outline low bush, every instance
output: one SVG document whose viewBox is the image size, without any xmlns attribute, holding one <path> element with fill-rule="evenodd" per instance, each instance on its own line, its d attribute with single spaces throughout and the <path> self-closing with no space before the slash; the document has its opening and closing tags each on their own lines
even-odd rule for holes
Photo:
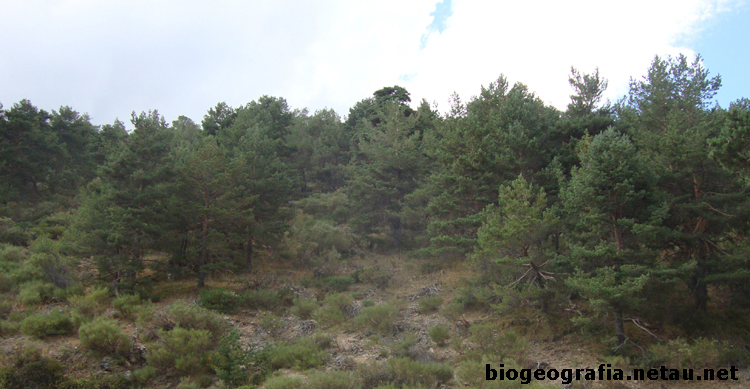
<svg viewBox="0 0 750 389">
<path fill-rule="evenodd" d="M 229 328 L 228 323 L 221 317 L 214 312 L 194 304 L 182 300 L 178 300 L 166 309 L 168 319 L 175 325 L 184 329 L 205 330 L 209 332 L 211 339 L 217 342 L 226 332 Z"/>
<path fill-rule="evenodd" d="M 20 327 L 19 323 L 7 320 L 0 320 L 0 337 L 7 337 L 15 334 L 19 331 Z"/>
<path fill-rule="evenodd" d="M 384 363 L 376 363 L 365 365 L 360 365 L 355 373 L 359 380 L 363 389 L 369 389 L 379 387 L 389 388 L 392 385 L 397 388 L 422 387 L 437 387 L 436 383 L 445 383 L 451 380 L 454 374 L 453 370 L 450 366 L 439 363 L 422 363 L 406 358 L 393 358 Z"/>
<path fill-rule="evenodd" d="M 272 313 L 267 313 L 259 320 L 259 327 L 266 331 L 273 337 L 278 337 L 286 326 L 286 322 L 281 318 L 277 316 Z"/>
<path fill-rule="evenodd" d="M 351 295 L 347 293 L 337 293 L 326 296 L 324 305 L 313 312 L 312 317 L 320 324 L 324 326 L 333 326 L 345 322 L 348 315 L 353 312 L 352 305 L 354 301 Z"/>
<path fill-rule="evenodd" d="M 517 333 L 511 330 L 503 331 L 499 330 L 496 324 L 485 322 L 486 323 L 475 324 L 470 327 L 471 339 L 484 353 L 498 355 L 502 360 L 510 356 L 518 358 L 525 354 L 526 343 Z"/>
<path fill-rule="evenodd" d="M 279 311 L 285 307 L 293 305 L 294 299 L 290 290 L 284 289 L 276 291 L 265 289 L 259 289 L 257 290 L 249 290 L 243 293 L 242 298 L 245 306 L 250 309 L 260 310 Z"/>
<path fill-rule="evenodd" d="M 438 344 L 442 348 L 450 338 L 448 327 L 444 325 L 440 324 L 427 329 L 431 340 Z"/>
<path fill-rule="evenodd" d="M 233 329 L 222 337 L 218 347 L 211 355 L 211 366 L 214 370 L 219 378 L 223 381 L 225 385 L 231 388 L 239 386 L 247 382 L 248 378 L 248 368 L 251 362 L 251 355 L 242 349 L 240 341 L 240 333 Z"/>
<path fill-rule="evenodd" d="M 133 345 L 131 338 L 122 331 L 116 321 L 98 318 L 90 322 L 80 326 L 78 333 L 81 344 L 88 349 L 102 356 L 108 355 L 118 357 L 127 357 Z"/>
<path fill-rule="evenodd" d="M 728 344 L 717 341 L 704 338 L 698 338 L 691 344 L 684 339 L 676 339 L 664 344 L 655 344 L 650 347 L 651 357 L 649 361 L 649 365 L 658 365 L 669 366 L 675 368 L 691 368 L 695 369 L 704 368 L 716 368 L 729 365 L 745 365 L 750 359 L 746 352 L 742 350 L 742 347 L 730 347 Z"/>
<path fill-rule="evenodd" d="M 299 318 L 303 320 L 307 320 L 311 318 L 314 311 L 318 308 L 318 304 L 314 300 L 302 299 L 296 299 L 293 306 L 291 308 L 291 313 Z"/>
<path fill-rule="evenodd" d="M 371 283 L 379 289 L 386 289 L 390 282 L 392 277 L 385 271 L 381 270 L 379 266 L 373 266 L 371 267 L 365 268 L 358 271 L 357 278 L 360 281 L 364 283 Z"/>
<path fill-rule="evenodd" d="M 58 311 L 54 311 L 48 314 L 34 314 L 27 317 L 21 322 L 20 329 L 23 334 L 40 338 L 57 335 L 66 335 L 72 333 L 74 329 L 74 325 L 69 315 Z"/>
<path fill-rule="evenodd" d="M 274 377 L 267 379 L 264 383 L 263 388 L 268 389 L 299 389 L 303 387 L 303 379 L 298 376 L 282 376 L 278 377 Z"/>
<path fill-rule="evenodd" d="M 159 346 L 150 347 L 150 353 L 147 358 L 149 364 L 159 370 L 175 372 L 178 376 L 192 376 L 204 374 L 210 372 L 209 355 L 214 345 L 209 331 L 183 328 L 178 327 L 168 332 L 161 331 L 160 335 L 161 339 Z"/>
<path fill-rule="evenodd" d="M 348 389 L 354 387 L 355 382 L 354 378 L 350 372 L 342 371 L 337 371 L 316 371 L 308 376 L 308 382 L 306 388 L 311 389 Z"/>
<path fill-rule="evenodd" d="M 396 342 L 392 346 L 392 350 L 394 357 L 405 358 L 424 363 L 429 362 L 433 362 L 436 358 L 434 353 L 430 351 L 423 345 L 419 343 L 417 336 L 413 333 L 407 332 Z"/>
<path fill-rule="evenodd" d="M 210 290 L 204 289 L 200 291 L 198 301 L 200 305 L 208 309 L 211 309 L 226 314 L 232 314 L 237 312 L 242 303 L 242 298 L 236 293 L 232 291 L 224 289 L 212 289 Z"/>
<path fill-rule="evenodd" d="M 354 284 L 354 279 L 350 277 L 344 277 L 335 276 L 324 279 L 324 283 L 327 287 L 327 289 L 337 292 L 343 292 L 347 290 L 350 285 Z"/>
<path fill-rule="evenodd" d="M 359 315 L 354 320 L 355 325 L 359 328 L 369 328 L 382 334 L 393 332 L 394 322 L 398 313 L 398 309 L 393 304 L 383 304 L 375 306 L 362 308 Z"/>
<path fill-rule="evenodd" d="M 294 368 L 302 370 L 319 367 L 326 363 L 329 357 L 328 352 L 320 349 L 313 339 L 307 338 L 298 338 L 300 339 L 279 345 L 274 349 L 270 351 L 270 364 L 273 369 L 288 368 Z"/>
<path fill-rule="evenodd" d="M 439 309 L 443 302 L 443 298 L 439 296 L 432 296 L 419 299 L 418 303 L 420 313 L 428 313 L 435 312 Z"/>
<path fill-rule="evenodd" d="M 55 285 L 39 280 L 27 282 L 21 285 L 19 290 L 18 301 L 26 305 L 30 305 L 35 306 L 44 303 L 48 303 L 52 300 L 55 290 Z"/>
<path fill-rule="evenodd" d="M 68 382 L 64 376 L 64 368 L 60 363 L 50 358 L 45 357 L 37 350 L 23 350 L 20 354 L 10 366 L 0 369 L 0 387 L 8 389 L 49 388 L 63 387 Z"/>
<path fill-rule="evenodd" d="M 141 298 L 139 294 L 133 295 L 123 295 L 116 298 L 112 301 L 112 307 L 118 312 L 118 316 L 125 319 L 131 320 L 135 320 L 137 316 L 141 306 L 142 302 Z"/>
<path fill-rule="evenodd" d="M 100 287 L 90 290 L 85 296 L 72 296 L 68 299 L 76 314 L 87 319 L 92 319 L 104 312 L 110 304 L 111 296 L 109 289 L 105 287 Z"/>
</svg>

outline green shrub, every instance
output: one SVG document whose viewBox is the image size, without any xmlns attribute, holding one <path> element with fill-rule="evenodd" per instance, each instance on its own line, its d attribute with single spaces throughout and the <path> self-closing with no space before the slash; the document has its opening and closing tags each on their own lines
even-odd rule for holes
<svg viewBox="0 0 750 389">
<path fill-rule="evenodd" d="M 246 307 L 250 309 L 263 310 L 278 311 L 293 304 L 294 300 L 290 290 L 284 289 L 276 291 L 265 289 L 260 289 L 256 290 L 249 290 L 243 293 L 242 299 Z"/>
<path fill-rule="evenodd" d="M 383 304 L 375 306 L 362 308 L 359 315 L 354 320 L 355 325 L 359 328 L 369 328 L 382 334 L 389 333 L 393 331 L 395 319 L 398 313 L 397 308 L 391 304 Z"/>
<path fill-rule="evenodd" d="M 650 347 L 651 356 L 650 365 L 662 365 L 669 366 L 673 368 L 691 368 L 695 369 L 706 368 L 716 368 L 728 365 L 742 365 L 748 361 L 748 357 L 741 347 L 731 347 L 725 343 L 704 338 L 698 338 L 691 345 L 685 339 L 679 339 L 671 340 L 665 344 L 655 344 Z"/>
<path fill-rule="evenodd" d="M 346 321 L 346 316 L 342 310 L 336 306 L 328 305 L 324 305 L 313 312 L 312 317 L 321 325 L 325 327 L 329 327 L 337 325 L 342 323 Z"/>
<path fill-rule="evenodd" d="M 517 358 L 525 354 L 525 349 L 526 343 L 517 333 L 511 330 L 505 331 L 498 330 L 497 325 L 486 321 L 485 323 L 475 324 L 470 327 L 471 336 L 470 339 L 485 353 L 498 355 L 502 360 L 510 356 Z"/>
<path fill-rule="evenodd" d="M 23 350 L 13 363 L 12 366 L 6 367 L 0 370 L 0 387 L 7 389 L 48 388 L 53 388 L 64 387 L 67 381 L 63 375 L 64 369 L 60 363 L 52 359 L 42 356 L 38 350 Z"/>
<path fill-rule="evenodd" d="M 20 327 L 19 323 L 7 320 L 0 320 L 0 337 L 7 337 L 15 334 L 19 331 Z"/>
<path fill-rule="evenodd" d="M 419 310 L 422 313 L 426 313 L 435 312 L 439 309 L 443 302 L 443 298 L 439 296 L 432 296 L 428 297 L 421 298 L 418 302 Z"/>
<path fill-rule="evenodd" d="M 233 329 L 223 336 L 216 351 L 211 354 L 211 365 L 219 378 L 230 388 L 239 386 L 248 381 L 248 368 L 252 361 L 251 354 L 241 349 L 240 334 L 237 330 Z"/>
<path fill-rule="evenodd" d="M 388 367 L 394 378 L 394 383 L 401 385 L 415 385 L 434 386 L 436 382 L 446 383 L 453 378 L 454 372 L 450 366 L 439 363 L 422 363 L 406 358 L 396 358 L 388 360 Z"/>
<path fill-rule="evenodd" d="M 281 376 L 279 377 L 274 377 L 270 378 L 264 382 L 263 388 L 268 389 L 299 389 L 303 387 L 303 381 L 301 377 L 297 376 Z"/>
<path fill-rule="evenodd" d="M 100 355 L 111 355 L 119 357 L 127 357 L 133 345 L 131 338 L 121 330 L 116 321 L 104 319 L 100 317 L 89 323 L 81 325 L 78 332 L 79 338 L 83 346 Z"/>
<path fill-rule="evenodd" d="M 392 277 L 385 271 L 381 270 L 379 266 L 374 266 L 366 268 L 360 270 L 357 277 L 361 282 L 366 283 L 371 283 L 379 289 L 385 289 L 388 285 Z"/>
<path fill-rule="evenodd" d="M 371 307 L 375 305 L 375 303 L 374 301 L 370 299 L 367 299 L 363 301 L 362 302 L 363 307 Z"/>
<path fill-rule="evenodd" d="M 435 326 L 428 329 L 429 334 L 431 339 L 440 346 L 444 346 L 450 338 L 448 327 L 444 325 L 440 324 Z"/>
<path fill-rule="evenodd" d="M 217 341 L 224 335 L 229 328 L 228 323 L 221 317 L 214 312 L 191 303 L 179 299 L 167 308 L 168 319 L 175 325 L 185 329 L 205 330 L 209 332 L 212 340 Z"/>
<path fill-rule="evenodd" d="M 302 299 L 296 299 L 293 306 L 291 308 L 291 313 L 301 319 L 304 320 L 310 319 L 312 317 L 312 313 L 318 308 L 318 303 L 312 300 Z"/>
<path fill-rule="evenodd" d="M 133 295 L 123 295 L 116 298 L 112 301 L 112 306 L 118 313 L 119 317 L 130 320 L 135 320 L 139 311 L 142 302 L 141 298 L 139 294 Z"/>
<path fill-rule="evenodd" d="M 190 376 L 199 375 L 210 371 L 209 358 L 209 354 L 214 345 L 209 331 L 205 330 L 190 329 L 178 327 L 168 332 L 160 332 L 161 341 L 159 346 L 150 347 L 150 353 L 147 358 L 149 364 L 160 370 L 176 372 L 180 376 Z"/>
<path fill-rule="evenodd" d="M 68 299 L 75 312 L 80 315 L 88 319 L 91 319 L 101 314 L 109 305 L 111 297 L 109 289 L 105 287 L 99 287 L 91 290 L 84 296 L 73 296 Z"/>
<path fill-rule="evenodd" d="M 5 244 L 0 244 L 0 261 L 5 262 L 19 263 L 23 261 L 27 258 L 27 251 L 23 247 Z"/>
<path fill-rule="evenodd" d="M 46 314 L 34 314 L 27 317 L 22 321 L 20 327 L 23 334 L 40 338 L 57 335 L 66 335 L 72 333 L 74 329 L 74 325 L 69 315 L 56 311 Z"/>
<path fill-rule="evenodd" d="M 158 376 L 157 370 L 152 366 L 147 366 L 133 371 L 131 380 L 136 387 L 146 386 L 147 383 Z"/>
<path fill-rule="evenodd" d="M 198 300 L 200 305 L 208 309 L 216 310 L 221 313 L 230 314 L 236 313 L 242 303 L 242 298 L 234 292 L 224 289 L 212 289 L 210 290 L 204 289 L 200 291 Z"/>
<path fill-rule="evenodd" d="M 306 388 L 311 389 L 348 389 L 353 387 L 355 383 L 354 378 L 351 373 L 344 371 L 337 371 L 316 371 L 308 376 L 308 383 Z"/>
<path fill-rule="evenodd" d="M 18 301 L 26 305 L 37 305 L 50 302 L 54 294 L 55 285 L 39 280 L 27 282 L 21 285 L 19 290 Z"/>
<path fill-rule="evenodd" d="M 324 279 L 324 283 L 327 287 L 329 289 L 336 292 L 343 292 L 347 290 L 350 285 L 354 284 L 354 279 L 350 277 L 346 277 L 332 276 Z"/>
<path fill-rule="evenodd" d="M 326 363 L 329 357 L 328 352 L 320 349 L 313 339 L 307 338 L 299 338 L 299 339 L 279 345 L 274 349 L 270 351 L 270 364 L 273 369 L 288 368 L 294 368 L 302 370 L 318 367 Z"/>
<path fill-rule="evenodd" d="M 259 323 L 259 327 L 268 332 L 272 337 L 276 337 L 280 335 L 283 330 L 286 326 L 286 322 L 281 318 L 271 313 L 267 313 L 260 319 Z"/>
</svg>

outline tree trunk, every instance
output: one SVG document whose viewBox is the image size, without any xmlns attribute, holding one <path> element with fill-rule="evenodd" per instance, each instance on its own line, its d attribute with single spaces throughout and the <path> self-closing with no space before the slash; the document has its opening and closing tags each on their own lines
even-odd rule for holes
<svg viewBox="0 0 750 389">
<path fill-rule="evenodd" d="M 614 311 L 614 318 L 615 334 L 617 341 L 618 345 L 622 344 L 626 341 L 626 337 L 624 333 L 624 325 L 621 308 L 615 306 Z"/>
<path fill-rule="evenodd" d="M 253 248 L 251 239 L 249 239 L 244 242 L 245 259 L 247 270 L 248 272 L 252 272 L 253 267 L 252 260 Z"/>
<path fill-rule="evenodd" d="M 198 287 L 202 289 L 205 285 L 205 277 L 204 268 L 206 256 L 206 246 L 208 223 L 208 219 L 204 217 L 202 226 L 201 237 L 201 251 L 199 256 L 198 271 Z"/>
</svg>

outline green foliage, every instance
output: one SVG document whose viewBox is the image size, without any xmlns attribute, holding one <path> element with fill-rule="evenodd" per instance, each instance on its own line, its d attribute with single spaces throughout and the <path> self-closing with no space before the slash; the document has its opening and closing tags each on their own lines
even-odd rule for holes
<svg viewBox="0 0 750 389">
<path fill-rule="evenodd" d="M 236 313 L 241 305 L 242 299 L 239 295 L 232 291 L 224 289 L 204 289 L 199 292 L 198 302 L 202 307 L 218 311 L 219 313 L 231 314 Z"/>
<path fill-rule="evenodd" d="M 343 255 L 350 255 L 357 245 L 357 238 L 346 225 L 338 225 L 333 221 L 322 219 L 331 215 L 322 215 L 314 217 L 300 212 L 293 220 L 290 230 L 285 237 L 286 247 L 296 259 L 306 264 L 311 264 L 327 261 Z"/>
<path fill-rule="evenodd" d="M 74 324 L 69 315 L 58 311 L 53 311 L 48 314 L 37 313 L 26 317 L 21 323 L 20 329 L 23 334 L 40 338 L 58 335 L 66 335 L 74 332 Z"/>
<path fill-rule="evenodd" d="M 211 333 L 207 330 L 201 330 L 178 327 L 170 331 L 160 333 L 160 344 L 149 348 L 150 352 L 147 358 L 149 365 L 163 371 L 173 371 L 180 376 L 196 376 L 210 371 L 209 356 L 215 344 L 211 339 Z"/>
<path fill-rule="evenodd" d="M 326 286 L 331 290 L 335 292 L 343 292 L 347 290 L 350 285 L 354 284 L 354 279 L 350 277 L 345 277 L 334 276 L 326 278 L 323 282 Z"/>
<path fill-rule="evenodd" d="M 222 337 L 217 348 L 211 355 L 210 361 L 212 367 L 218 376 L 230 389 L 241 385 L 248 381 L 248 373 L 247 368 L 250 366 L 251 358 L 250 354 L 242 349 L 240 341 L 240 333 L 233 329 Z"/>
<path fill-rule="evenodd" d="M 363 388 L 390 387 L 389 384 L 399 388 L 422 387 L 430 387 L 435 386 L 437 382 L 446 383 L 452 379 L 454 374 L 453 370 L 450 366 L 439 363 L 422 363 L 406 358 L 393 358 L 384 363 L 379 363 L 361 366 L 357 369 L 356 373 Z"/>
<path fill-rule="evenodd" d="M 265 313 L 261 318 L 258 324 L 260 328 L 264 330 L 274 337 L 278 337 L 286 326 L 286 322 L 280 317 L 272 313 Z"/>
<path fill-rule="evenodd" d="M 297 389 L 303 387 L 303 379 L 299 376 L 288 376 L 272 377 L 265 381 L 263 387 L 266 389 Z"/>
<path fill-rule="evenodd" d="M 649 349 L 651 356 L 648 362 L 652 365 L 657 365 L 668 366 L 672 368 L 691 368 L 695 369 L 710 368 L 718 368 L 731 365 L 735 366 L 747 364 L 750 359 L 745 352 L 738 347 L 734 347 L 720 341 L 703 338 L 699 338 L 692 342 L 692 344 L 683 339 L 678 338 L 663 344 L 654 344 Z"/>
<path fill-rule="evenodd" d="M 44 303 L 48 303 L 52 300 L 55 290 L 55 285 L 39 280 L 27 282 L 21 285 L 19 290 L 18 301 L 24 304 L 31 306 L 38 305 Z"/>
<path fill-rule="evenodd" d="M 435 312 L 439 309 L 443 302 L 443 298 L 440 296 L 430 296 L 428 297 L 423 297 L 418 300 L 419 311 L 422 313 L 428 313 Z"/>
<path fill-rule="evenodd" d="M 109 305 L 111 297 L 109 289 L 105 287 L 98 287 L 90 290 L 86 295 L 80 296 L 73 296 L 68 299 L 73 309 L 73 316 L 77 324 L 80 324 L 85 321 L 91 320 L 105 311 Z"/>
<path fill-rule="evenodd" d="M 62 365 L 53 359 L 42 356 L 38 349 L 23 349 L 15 359 L 11 366 L 0 369 L 0 387 L 8 389 L 53 388 L 64 387 L 68 380 L 64 377 L 64 369 Z"/>
<path fill-rule="evenodd" d="M 278 345 L 277 347 L 270 351 L 269 359 L 270 365 L 273 369 L 289 368 L 293 368 L 302 370 L 314 368 L 321 366 L 326 363 L 329 358 L 328 352 L 320 348 L 313 339 L 307 338 L 299 338 L 299 339 Z"/>
<path fill-rule="evenodd" d="M 393 332 L 394 327 L 394 323 L 399 311 L 396 306 L 391 304 L 382 304 L 374 306 L 362 308 L 359 315 L 354 318 L 354 325 L 360 328 L 368 328 L 377 332 L 384 334 Z"/>
<path fill-rule="evenodd" d="M 332 370 L 334 371 L 316 371 L 309 375 L 306 388 L 311 389 L 351 389 L 355 384 L 354 378 L 350 372 Z"/>
<path fill-rule="evenodd" d="M 519 358 L 525 354 L 525 341 L 515 332 L 511 330 L 501 331 L 495 323 L 486 322 L 485 323 L 473 324 L 469 330 L 471 334 L 470 340 L 483 352 L 497 355 L 502 360 L 508 357 Z"/>
<path fill-rule="evenodd" d="M 292 305 L 294 301 L 292 295 L 288 289 L 284 289 L 276 291 L 268 289 L 259 289 L 245 291 L 242 296 L 246 307 L 251 309 L 275 311 L 279 311 L 288 306 Z"/>
<path fill-rule="evenodd" d="M 428 333 L 432 341 L 436 342 L 440 346 L 444 346 L 450 338 L 450 334 L 447 326 L 443 325 L 444 324 L 439 324 L 428 329 Z"/>
<path fill-rule="evenodd" d="M 313 313 L 318 307 L 317 302 L 313 300 L 303 299 L 295 299 L 294 304 L 291 308 L 291 313 L 296 316 L 302 320 L 306 320 L 311 318 Z"/>
<path fill-rule="evenodd" d="M 118 312 L 119 317 L 129 320 L 135 320 L 142 305 L 142 301 L 139 294 L 132 295 L 122 295 L 112 300 L 111 306 Z"/>
<path fill-rule="evenodd" d="M 133 345 L 131 339 L 127 334 L 123 333 L 116 321 L 109 320 L 102 318 L 98 318 L 89 323 L 82 324 L 78 331 L 79 338 L 83 346 L 96 353 L 103 356 L 107 355 L 121 357 L 127 357 Z"/>
</svg>

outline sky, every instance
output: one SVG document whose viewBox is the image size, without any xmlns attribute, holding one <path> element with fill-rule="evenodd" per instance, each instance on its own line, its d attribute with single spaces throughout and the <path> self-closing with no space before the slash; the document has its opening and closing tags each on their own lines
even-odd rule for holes
<svg viewBox="0 0 750 389">
<path fill-rule="evenodd" d="M 412 0 L 347 1 L 341 0 L 312 1 L 149 0 L 109 1 L 99 0 L 0 0 L 0 101 L 7 109 L 23 98 L 48 111 L 67 105 L 82 113 L 88 113 L 95 124 L 112 123 L 117 117 L 129 126 L 130 114 L 156 109 L 170 122 L 182 114 L 199 123 L 208 109 L 223 101 L 236 108 L 264 95 L 284 97 L 292 108 L 313 111 L 330 107 L 345 118 L 350 107 L 384 86 L 400 85 L 410 92 L 414 106 L 423 99 L 447 112 L 451 94 L 456 93 L 466 102 L 503 73 L 512 83 L 523 82 L 546 103 L 565 110 L 571 90 L 567 80 L 572 66 L 586 73 L 597 69 L 610 82 L 605 97 L 614 102 L 627 93 L 629 80 L 644 75 L 655 55 L 701 55 L 711 75 L 721 74 L 724 86 L 716 98 L 722 107 L 741 97 L 750 97 L 750 6 L 743 0 L 526 1 Z"/>
</svg>

